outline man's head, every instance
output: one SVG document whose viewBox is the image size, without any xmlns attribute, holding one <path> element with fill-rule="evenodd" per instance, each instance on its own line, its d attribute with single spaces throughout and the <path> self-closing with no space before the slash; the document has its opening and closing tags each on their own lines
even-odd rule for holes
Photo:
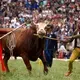
<svg viewBox="0 0 80 80">
<path fill-rule="evenodd" d="M 45 31 L 49 33 L 52 31 L 53 31 L 53 25 L 49 25 L 49 24 L 45 27 Z"/>
</svg>

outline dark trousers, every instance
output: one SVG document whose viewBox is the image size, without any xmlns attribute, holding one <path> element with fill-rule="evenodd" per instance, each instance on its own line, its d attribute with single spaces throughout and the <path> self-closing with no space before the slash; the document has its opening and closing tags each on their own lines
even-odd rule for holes
<svg viewBox="0 0 80 80">
<path fill-rule="evenodd" d="M 45 57 L 47 62 L 47 66 L 51 67 L 52 65 L 53 59 L 53 55 L 54 51 L 52 50 L 44 50 Z"/>
</svg>

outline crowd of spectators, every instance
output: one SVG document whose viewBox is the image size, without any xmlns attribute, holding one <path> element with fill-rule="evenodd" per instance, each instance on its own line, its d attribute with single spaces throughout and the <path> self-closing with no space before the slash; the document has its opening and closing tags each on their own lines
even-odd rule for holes
<svg viewBox="0 0 80 80">
<path fill-rule="evenodd" d="M 13 28 L 20 27 L 18 26 L 25 22 L 27 23 L 26 26 L 26 27 L 30 26 L 31 21 L 32 22 L 37 23 L 41 20 L 39 19 L 43 19 L 43 21 L 47 20 L 51 22 L 49 23 L 52 24 L 54 28 L 54 30 L 53 30 L 57 36 L 61 38 L 61 40 L 65 40 L 65 38 L 63 37 L 68 36 L 74 35 L 73 34 L 77 26 L 78 22 L 80 22 L 80 0 L 1 0 L 0 3 L 0 28 Z M 64 43 L 60 43 L 59 48 L 61 44 L 62 46 L 63 44 Z"/>
</svg>

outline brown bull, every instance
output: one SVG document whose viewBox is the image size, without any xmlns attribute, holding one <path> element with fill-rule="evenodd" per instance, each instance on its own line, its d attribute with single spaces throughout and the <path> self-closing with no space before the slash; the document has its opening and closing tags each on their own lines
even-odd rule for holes
<svg viewBox="0 0 80 80">
<path fill-rule="evenodd" d="M 34 34 L 38 33 L 37 32 L 37 30 L 35 26 L 31 27 L 30 29 L 26 29 L 21 31 L 18 31 L 14 32 L 15 36 L 16 40 L 15 38 L 16 44 L 16 45 L 13 50 L 13 55 L 14 57 L 18 57 L 18 56 L 22 57 L 23 60 L 26 66 L 30 73 L 32 69 L 30 62 L 30 59 L 32 61 L 36 61 L 39 57 L 42 61 L 44 66 L 44 73 L 48 73 L 48 70 L 46 65 L 46 61 L 44 57 L 43 51 L 44 47 L 44 39 L 42 39 L 38 37 L 33 35 Z M 4 44 L 4 48 L 5 52 L 4 59 L 5 66 L 7 70 L 8 73 L 9 71 L 9 69 L 7 64 L 10 57 L 11 56 L 10 51 L 6 44 Z M 5 40 L 4 42 L 5 38 L 4 38 L 3 43 L 7 42 Z"/>
</svg>

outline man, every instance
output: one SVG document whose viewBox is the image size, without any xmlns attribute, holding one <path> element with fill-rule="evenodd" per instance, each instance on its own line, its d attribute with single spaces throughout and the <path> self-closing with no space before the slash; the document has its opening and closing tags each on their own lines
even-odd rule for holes
<svg viewBox="0 0 80 80">
<path fill-rule="evenodd" d="M 67 74 L 66 72 L 65 76 L 69 76 L 72 72 L 73 67 L 73 63 L 75 60 L 76 59 L 80 56 L 80 22 L 79 20 L 78 25 L 77 31 L 78 35 L 72 37 L 71 39 L 75 40 L 75 41 L 74 45 L 75 43 L 74 48 L 70 57 L 68 67 L 69 68 Z"/>
<path fill-rule="evenodd" d="M 47 63 L 47 66 L 50 67 L 52 66 L 53 56 L 53 55 L 57 50 L 57 40 L 46 39 L 45 43 L 45 47 L 44 52 Z M 46 32 L 46 36 L 50 37 L 51 38 L 57 38 L 55 34 L 53 32 L 53 26 L 51 25 L 47 25 L 45 28 Z"/>
</svg>

